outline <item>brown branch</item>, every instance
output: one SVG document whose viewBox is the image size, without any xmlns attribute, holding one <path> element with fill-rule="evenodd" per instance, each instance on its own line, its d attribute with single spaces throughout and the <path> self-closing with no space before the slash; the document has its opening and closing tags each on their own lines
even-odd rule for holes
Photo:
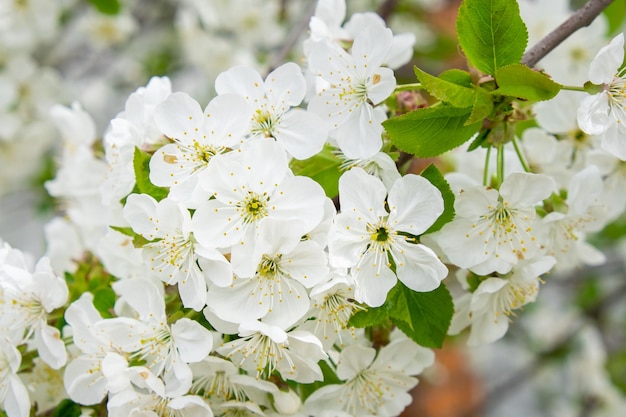
<svg viewBox="0 0 626 417">
<path fill-rule="evenodd" d="M 577 30 L 592 23 L 597 16 L 615 0 L 589 0 L 584 6 L 573 14 L 564 22 L 525 53 L 522 59 L 522 63 L 532 68 L 540 60 Z"/>
<path fill-rule="evenodd" d="M 302 17 L 299 21 L 295 23 L 290 32 L 286 41 L 280 49 L 271 57 L 268 73 L 282 64 L 286 57 L 296 44 L 301 36 L 307 29 L 311 18 L 315 12 L 317 2 L 311 1 L 308 8 L 302 16 Z"/>
</svg>

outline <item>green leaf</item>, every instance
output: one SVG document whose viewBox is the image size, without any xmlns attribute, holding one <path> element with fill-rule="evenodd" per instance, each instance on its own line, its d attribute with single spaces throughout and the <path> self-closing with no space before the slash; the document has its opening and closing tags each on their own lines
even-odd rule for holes
<svg viewBox="0 0 626 417">
<path fill-rule="evenodd" d="M 487 74 L 495 75 L 497 69 L 506 65 L 520 62 L 527 45 L 528 35 L 526 27 L 520 15 L 517 0 L 464 0 L 459 9 L 456 26 L 460 44 L 468 60 L 474 67 Z"/>
<path fill-rule="evenodd" d="M 451 222 L 455 215 L 454 204 L 455 198 L 450 186 L 436 166 L 432 164 L 422 171 L 421 176 L 429 180 L 434 186 L 438 188 L 442 195 L 444 203 L 444 211 L 435 222 L 424 234 L 432 233 L 442 228 L 445 224 Z"/>
<path fill-rule="evenodd" d="M 88 0 L 99 12 L 104 14 L 111 15 L 116 15 L 120 12 L 121 4 L 119 0 Z"/>
<path fill-rule="evenodd" d="M 526 66 L 521 64 L 511 64 L 498 69 L 496 72 L 496 80 L 498 87 L 492 94 L 496 94 L 525 99 L 531 101 L 539 101 L 548 100 L 556 96 L 561 89 L 561 85 L 553 81 L 549 77 Z"/>
<path fill-rule="evenodd" d="M 303 175 L 311 178 L 320 184 L 324 190 L 327 196 L 331 198 L 338 195 L 338 180 L 342 173 L 340 169 L 342 162 L 333 152 L 333 148 L 329 146 L 325 146 L 321 152 L 306 160 L 297 160 L 293 159 L 291 163 L 291 168 L 296 175 Z"/>
<path fill-rule="evenodd" d="M 57 405 L 52 414 L 52 417 L 79 417 L 82 413 L 81 408 L 79 404 L 75 403 L 69 399 L 64 399 Z"/>
<path fill-rule="evenodd" d="M 437 156 L 466 142 L 480 127 L 480 123 L 465 124 L 471 112 L 471 108 L 458 108 L 446 106 L 435 106 L 416 110 L 401 116 L 386 120 L 383 124 L 392 141 L 399 149 L 418 157 L 432 157 Z"/>
<path fill-rule="evenodd" d="M 400 282 L 393 290 L 393 302 L 390 307 L 390 315 L 395 324 L 409 337 L 417 343 L 425 347 L 440 348 L 446 336 L 454 311 L 452 298 L 447 288 L 443 283 L 433 291 L 425 293 L 412 291 Z"/>
<path fill-rule="evenodd" d="M 116 295 L 113 289 L 108 287 L 104 287 L 106 288 L 101 288 L 94 292 L 94 298 L 93 303 L 96 309 L 99 311 L 103 318 L 109 318 L 113 317 L 112 313 L 116 299 Z"/>
<path fill-rule="evenodd" d="M 481 88 L 477 88 L 473 105 L 472 111 L 469 117 L 465 123 L 467 125 L 475 123 L 480 122 L 484 119 L 490 116 L 493 110 L 494 106 L 493 97 L 491 95 Z"/>
<path fill-rule="evenodd" d="M 626 1 L 620 0 L 611 2 L 603 11 L 603 13 L 608 21 L 609 29 L 607 35 L 617 34 L 621 27 L 624 22 L 624 16 L 626 16 Z"/>
<path fill-rule="evenodd" d="M 361 328 L 376 326 L 383 324 L 389 317 L 389 313 L 387 304 L 384 304 L 380 307 L 369 307 L 365 310 L 361 310 L 356 313 L 350 318 L 349 325 L 354 327 Z"/>
<path fill-rule="evenodd" d="M 149 162 L 150 164 L 151 155 L 140 150 L 139 148 L 135 147 L 133 161 L 133 165 L 135 174 L 136 186 L 141 193 L 147 194 L 159 201 L 167 197 L 169 192 L 168 188 L 160 187 L 157 186 L 152 183 L 149 178 L 150 171 Z"/>
<path fill-rule="evenodd" d="M 112 229 L 132 238 L 133 246 L 137 248 L 141 248 L 151 241 L 138 234 L 130 227 L 108 226 Z"/>
<path fill-rule="evenodd" d="M 460 86 L 472 88 L 473 86 L 472 78 L 470 73 L 466 71 L 454 68 L 444 71 L 439 74 L 439 79 L 453 83 Z"/>
<path fill-rule="evenodd" d="M 491 132 L 492 129 L 485 129 L 480 132 L 468 147 L 467 152 L 470 152 L 474 150 L 483 145 Z"/>
<path fill-rule="evenodd" d="M 414 68 L 417 78 L 428 92 L 439 100 L 449 103 L 453 106 L 462 108 L 471 107 L 474 102 L 475 91 L 471 88 L 465 87 L 443 79 L 435 77 L 423 71 L 416 66 Z"/>
</svg>

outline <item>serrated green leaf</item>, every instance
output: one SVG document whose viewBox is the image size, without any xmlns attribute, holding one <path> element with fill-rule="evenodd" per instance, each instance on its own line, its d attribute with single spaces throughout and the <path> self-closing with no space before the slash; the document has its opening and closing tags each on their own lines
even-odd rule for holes
<svg viewBox="0 0 626 417">
<path fill-rule="evenodd" d="M 413 291 L 399 283 L 398 288 L 394 295 L 396 301 L 391 304 L 390 315 L 395 324 L 410 338 L 422 346 L 436 348 L 441 347 L 448 331 L 454 311 L 452 298 L 447 288 L 443 283 L 433 291 L 425 293 Z"/>
<path fill-rule="evenodd" d="M 369 306 L 366 310 L 361 310 L 357 312 L 351 317 L 349 321 L 349 325 L 354 327 L 361 328 L 376 326 L 383 324 L 389 318 L 389 314 L 387 304 L 382 305 L 384 306 L 374 308 Z"/>
<path fill-rule="evenodd" d="M 491 131 L 491 129 L 485 129 L 481 131 L 471 143 L 468 147 L 467 152 L 471 152 L 484 144 Z"/>
<path fill-rule="evenodd" d="M 472 111 L 469 117 L 465 123 L 467 125 L 475 123 L 480 122 L 484 119 L 490 116 L 493 110 L 494 106 L 493 97 L 491 95 L 481 88 L 477 88 L 473 105 Z"/>
<path fill-rule="evenodd" d="M 460 108 L 443 106 L 419 109 L 401 116 L 388 119 L 383 124 L 393 143 L 401 150 L 419 157 L 432 157 L 437 156 L 466 142 L 480 127 L 480 123 L 465 125 L 472 108 Z"/>
<path fill-rule="evenodd" d="M 140 150 L 139 148 L 135 147 L 133 161 L 133 165 L 135 174 L 136 186 L 141 193 L 147 194 L 159 201 L 167 197 L 169 190 L 166 188 L 157 186 L 152 183 L 149 178 L 150 171 L 149 162 L 150 164 L 151 155 Z"/>
<path fill-rule="evenodd" d="M 432 233 L 442 228 L 445 224 L 451 222 L 455 215 L 454 204 L 455 198 L 450 186 L 436 166 L 432 164 L 422 171 L 421 176 L 429 180 L 441 192 L 444 204 L 444 211 L 435 222 L 424 234 Z"/>
<path fill-rule="evenodd" d="M 527 45 L 528 35 L 526 27 L 520 15 L 519 8 L 516 0 L 464 0 L 459 9 L 456 26 L 460 44 L 468 60 L 474 67 L 487 74 L 495 75 L 497 69 L 506 65 L 520 62 Z"/>
<path fill-rule="evenodd" d="M 498 88 L 491 93 L 496 94 L 524 99 L 535 102 L 538 101 L 548 100 L 556 96 L 561 89 L 561 85 L 553 81 L 549 77 L 526 66 L 521 64 L 511 64 L 498 69 L 496 72 L 496 80 Z"/>
<path fill-rule="evenodd" d="M 99 12 L 104 14 L 111 15 L 116 15 L 120 12 L 121 4 L 119 0 L 88 0 Z"/>
<path fill-rule="evenodd" d="M 290 166 L 295 175 L 301 175 L 309 177 L 322 186 L 327 196 L 331 198 L 338 195 L 338 181 L 341 174 L 341 166 L 342 162 L 333 152 L 331 146 L 326 146 L 322 151 L 310 158 L 305 160 L 292 160 Z"/>
<path fill-rule="evenodd" d="M 56 406 L 52 414 L 52 417 L 79 417 L 82 413 L 81 408 L 79 404 L 75 403 L 69 399 L 64 399 Z"/>
<path fill-rule="evenodd" d="M 471 75 L 469 72 L 459 69 L 453 68 L 444 71 L 439 74 L 438 78 L 455 84 L 460 86 L 472 88 L 473 84 Z"/>
<path fill-rule="evenodd" d="M 418 79 L 425 89 L 433 96 L 442 101 L 449 103 L 453 106 L 462 108 L 471 107 L 474 102 L 475 91 L 471 88 L 465 87 L 440 78 L 435 77 L 423 71 L 416 66 L 415 65 L 414 71 Z"/>
</svg>

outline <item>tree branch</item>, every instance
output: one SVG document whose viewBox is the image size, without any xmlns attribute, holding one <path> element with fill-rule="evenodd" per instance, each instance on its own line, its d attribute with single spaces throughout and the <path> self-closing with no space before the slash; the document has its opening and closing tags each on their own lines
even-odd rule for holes
<svg viewBox="0 0 626 417">
<path fill-rule="evenodd" d="M 532 68 L 540 60 L 562 42 L 579 29 L 592 23 L 595 18 L 607 7 L 615 0 L 589 0 L 584 6 L 573 14 L 564 22 L 525 53 L 522 59 L 522 63 Z"/>
<path fill-rule="evenodd" d="M 282 64 L 286 57 L 296 44 L 301 36 L 308 28 L 309 21 L 315 12 L 317 2 L 312 1 L 300 20 L 296 22 L 289 33 L 288 38 L 280 49 L 271 57 L 268 73 Z"/>
</svg>

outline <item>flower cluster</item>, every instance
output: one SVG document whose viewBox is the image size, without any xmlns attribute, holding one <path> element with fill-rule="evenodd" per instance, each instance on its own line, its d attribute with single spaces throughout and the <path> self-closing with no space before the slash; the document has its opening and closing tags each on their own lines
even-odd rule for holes
<svg viewBox="0 0 626 417">
<path fill-rule="evenodd" d="M 261 74 L 258 67 L 238 62 L 226 69 L 203 61 L 192 46 L 232 29 L 215 18 L 223 3 L 186 2 L 179 10 L 177 24 L 196 65 L 211 65 L 213 98 L 204 103 L 175 87 L 169 76 L 155 77 L 132 93 L 99 139 L 97 123 L 80 104 L 52 106 L 50 114 L 64 144 L 55 176 L 44 187 L 64 211 L 46 225 L 47 252 L 35 265 L 23 252 L 0 240 L 0 407 L 10 417 L 25 417 L 54 408 L 61 400 L 76 413 L 96 409 L 111 416 L 397 416 L 409 403 L 419 375 L 436 360 L 429 347 L 440 347 L 446 334 L 455 335 L 469 328 L 468 345 L 483 345 L 503 338 L 517 310 L 535 300 L 547 275 L 605 262 L 605 256 L 587 240 L 626 210 L 624 112 L 623 33 L 590 60 L 589 98 L 571 97 L 566 87 L 515 63 L 479 76 L 458 70 L 436 77 L 419 74 L 421 85 L 399 86 L 394 70 L 411 60 L 416 37 L 407 33 L 395 35 L 378 14 L 357 12 L 347 20 L 344 0 L 320 0 L 311 18 L 301 66 L 289 61 Z M 420 169 L 395 164 L 396 151 L 414 149 L 417 156 L 436 156 L 436 164 Z M 400 89 L 428 89 L 433 103 L 424 112 L 401 115 L 422 106 L 402 99 Z M 474 127 L 470 148 L 438 143 L 440 130 L 451 143 Z M 51 400 L 38 395 L 49 382 L 36 380 L 42 372 L 59 381 Z M 543 87 L 508 85 L 507 70 L 525 81 L 540 79 Z M 241 42 L 256 45 L 264 27 L 259 20 Z M 231 17 L 238 26 L 255 15 L 256 5 Z M 537 124 L 517 131 L 513 124 L 533 116 Z M 402 128 L 399 140 L 393 124 L 409 121 L 421 129 Z M 136 30 L 119 15 L 118 29 Z M 454 122 L 440 124 L 439 111 Z"/>
</svg>

